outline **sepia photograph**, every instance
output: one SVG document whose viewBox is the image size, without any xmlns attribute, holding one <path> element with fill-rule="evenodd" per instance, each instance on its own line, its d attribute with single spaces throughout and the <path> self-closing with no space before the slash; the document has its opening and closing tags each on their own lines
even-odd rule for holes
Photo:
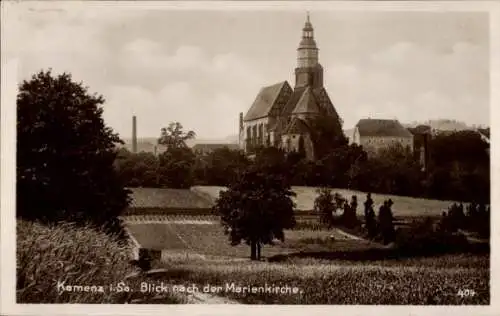
<svg viewBox="0 0 500 316">
<path fill-rule="evenodd" d="M 335 2 L 304 3 L 226 2 L 46 1 L 2 1 L 2 257 L 10 260 L 12 306 L 21 314 L 25 305 L 88 304 L 234 305 L 289 305 L 490 306 L 492 302 L 492 178 L 490 142 L 492 123 L 493 24 L 487 1 L 480 10 L 449 9 L 423 5 L 423 9 L 401 6 L 335 6 Z M 12 252 L 5 253 L 3 243 L 12 242 Z"/>
</svg>

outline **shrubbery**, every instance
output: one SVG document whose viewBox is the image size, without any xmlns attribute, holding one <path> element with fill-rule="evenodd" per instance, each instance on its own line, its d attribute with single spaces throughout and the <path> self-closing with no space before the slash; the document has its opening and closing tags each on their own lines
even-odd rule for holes
<svg viewBox="0 0 500 316">
<path fill-rule="evenodd" d="M 464 212 L 464 205 L 454 203 L 449 208 L 448 212 L 443 212 L 443 214 L 439 226 L 442 231 L 451 232 L 456 232 L 459 230 L 466 230 L 472 232 L 477 233 L 479 237 L 486 238 L 490 238 L 490 207 L 483 204 L 470 203 L 466 208 L 466 212 Z"/>
<path fill-rule="evenodd" d="M 465 250 L 468 245 L 467 239 L 463 234 L 444 231 L 437 229 L 436 228 L 432 219 L 428 219 L 421 221 L 416 221 L 411 224 L 409 228 L 398 229 L 396 235 L 395 244 L 401 254 L 422 255 L 452 252 Z"/>
</svg>

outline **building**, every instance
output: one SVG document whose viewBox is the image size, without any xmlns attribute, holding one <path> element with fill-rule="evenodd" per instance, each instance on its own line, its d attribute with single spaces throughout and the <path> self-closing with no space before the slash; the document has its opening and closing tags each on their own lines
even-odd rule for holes
<svg viewBox="0 0 500 316">
<path fill-rule="evenodd" d="M 302 33 L 302 37 L 297 52 L 297 66 L 295 70 L 295 84 L 293 88 L 288 82 L 284 81 L 262 88 L 246 114 L 240 113 L 239 122 L 239 134 L 240 148 L 247 153 L 252 153 L 255 148 L 261 146 L 273 146 L 283 148 L 288 151 L 301 151 L 311 160 L 315 159 L 314 151 L 315 145 L 312 131 L 314 119 L 321 116 L 331 118 L 335 129 L 342 133 L 342 124 L 338 114 L 331 101 L 323 84 L 323 68 L 319 62 L 318 51 L 314 37 L 314 30 L 308 14 Z"/>
<path fill-rule="evenodd" d="M 235 150 L 241 149 L 240 148 L 238 144 L 233 144 L 227 143 L 229 144 L 217 143 L 198 143 L 193 146 L 192 149 L 195 154 L 201 155 L 205 155 L 210 153 L 217 149 L 228 148 L 226 149 Z"/>
<path fill-rule="evenodd" d="M 404 147 L 408 147 L 413 151 L 414 143 L 414 138 L 413 134 L 396 120 L 380 119 L 362 119 L 356 124 L 352 138 L 352 142 L 362 146 L 369 154 L 373 154 L 384 148 L 388 148 L 394 145 L 399 144 Z"/>
</svg>

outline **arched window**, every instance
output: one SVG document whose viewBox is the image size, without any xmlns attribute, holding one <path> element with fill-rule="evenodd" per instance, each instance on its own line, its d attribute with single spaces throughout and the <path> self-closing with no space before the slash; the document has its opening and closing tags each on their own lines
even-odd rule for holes
<svg viewBox="0 0 500 316">
<path fill-rule="evenodd" d="M 252 128 L 252 142 L 254 145 L 257 144 L 257 127 L 255 124 Z"/>
<path fill-rule="evenodd" d="M 259 128 L 258 132 L 259 144 L 263 145 L 264 143 L 264 139 L 263 124 L 261 123 L 258 128 Z"/>
<path fill-rule="evenodd" d="M 299 139 L 298 152 L 302 154 L 305 153 L 305 148 L 303 136 L 300 136 Z"/>
</svg>

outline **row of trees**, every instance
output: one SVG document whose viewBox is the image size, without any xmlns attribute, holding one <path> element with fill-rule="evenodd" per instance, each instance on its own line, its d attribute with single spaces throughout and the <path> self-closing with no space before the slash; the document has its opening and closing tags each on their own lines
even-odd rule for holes
<svg viewBox="0 0 500 316">
<path fill-rule="evenodd" d="M 409 150 L 398 145 L 380 151 L 378 155 L 368 157 L 365 151 L 358 145 L 349 145 L 343 140 L 337 142 L 338 146 L 327 145 L 328 151 L 322 150 L 322 156 L 316 161 L 307 161 L 302 154 L 294 152 L 289 153 L 273 148 L 264 148 L 256 149 L 256 159 L 252 161 L 247 158 L 242 151 L 225 148 L 217 149 L 207 155 L 195 155 L 188 146 L 170 148 L 164 153 L 157 157 L 150 153 L 133 154 L 122 148 L 115 164 L 123 180 L 131 187 L 139 186 L 148 187 L 173 187 L 184 188 L 194 185 L 213 185 L 228 186 L 244 169 L 253 164 L 266 164 L 279 161 L 283 174 L 292 185 L 318 186 L 354 189 L 367 192 L 463 201 L 489 203 L 490 195 L 490 167 L 487 146 L 475 132 L 463 131 L 447 135 L 438 135 L 429 144 L 431 154 L 428 171 L 423 173 L 417 160 Z"/>
</svg>

